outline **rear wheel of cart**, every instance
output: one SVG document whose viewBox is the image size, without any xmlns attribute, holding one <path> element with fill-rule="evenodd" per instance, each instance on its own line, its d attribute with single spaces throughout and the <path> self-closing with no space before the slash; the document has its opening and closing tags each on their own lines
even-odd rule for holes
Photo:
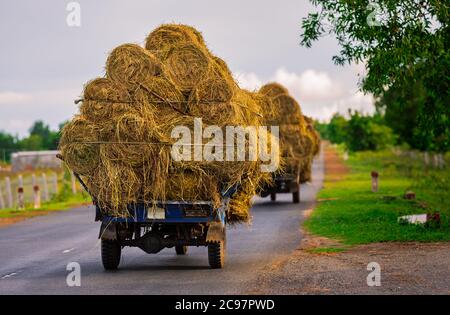
<svg viewBox="0 0 450 315">
<path fill-rule="evenodd" d="M 271 201 L 276 201 L 276 193 L 271 193 L 270 196 Z"/>
<path fill-rule="evenodd" d="M 220 242 L 216 242 L 208 244 L 208 258 L 210 267 L 214 269 L 219 269 L 224 267 L 225 257 L 225 242 L 223 241 L 218 241 Z"/>
<path fill-rule="evenodd" d="M 297 182 L 297 187 L 296 191 L 292 193 L 293 197 L 293 203 L 295 203 L 295 204 L 300 202 L 300 186 Z"/>
<path fill-rule="evenodd" d="M 120 262 L 121 254 L 121 247 L 118 241 L 116 240 L 101 240 L 101 251 L 102 263 L 104 267 L 105 270 L 115 270 L 117 269 Z"/>
<path fill-rule="evenodd" d="M 188 248 L 187 246 L 175 246 L 175 250 L 177 255 L 183 255 L 187 254 Z"/>
</svg>

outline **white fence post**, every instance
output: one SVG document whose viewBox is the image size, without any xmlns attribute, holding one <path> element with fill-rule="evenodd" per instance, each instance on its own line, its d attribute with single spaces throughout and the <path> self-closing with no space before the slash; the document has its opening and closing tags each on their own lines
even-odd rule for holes
<svg viewBox="0 0 450 315">
<path fill-rule="evenodd" d="M 76 180 L 75 176 L 72 171 L 71 173 L 70 171 L 71 176 L 72 192 L 74 194 L 76 194 L 77 193 Z"/>
<path fill-rule="evenodd" d="M 47 177 L 45 173 L 42 173 L 42 179 L 43 197 L 44 201 L 49 201 L 49 192 L 48 188 Z"/>
<path fill-rule="evenodd" d="M 437 153 L 434 153 L 433 156 L 433 163 L 435 168 L 438 168 L 439 166 L 439 158 Z"/>
<path fill-rule="evenodd" d="M 5 186 L 7 198 L 7 203 L 8 201 L 7 207 L 9 208 L 13 208 L 13 198 L 11 186 L 11 182 L 9 176 L 5 177 Z"/>
<path fill-rule="evenodd" d="M 41 207 L 41 201 L 39 185 L 33 185 L 33 193 L 34 209 L 37 209 Z"/>
<path fill-rule="evenodd" d="M 54 194 L 56 195 L 58 192 L 58 179 L 57 175 L 58 176 L 56 172 L 54 172 L 53 175 L 53 182 Z"/>
<path fill-rule="evenodd" d="M 1 182 L 0 183 L 0 209 L 2 209 L 6 208 L 4 199 L 3 194 L 3 192 Z"/>
<path fill-rule="evenodd" d="M 18 203 L 18 208 L 19 210 L 23 210 L 25 209 L 24 198 L 24 194 L 23 179 L 22 175 L 18 175 L 18 187 L 17 191 Z"/>
</svg>

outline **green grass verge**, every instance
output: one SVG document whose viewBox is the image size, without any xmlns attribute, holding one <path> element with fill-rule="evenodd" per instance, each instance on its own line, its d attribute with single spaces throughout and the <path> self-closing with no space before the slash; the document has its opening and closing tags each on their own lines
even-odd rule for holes
<svg viewBox="0 0 450 315">
<path fill-rule="evenodd" d="M 319 203 L 309 219 L 305 223 L 306 229 L 315 234 L 339 240 L 344 244 L 350 245 L 376 242 L 399 241 L 450 241 L 449 221 L 450 213 L 450 202 L 449 198 L 450 184 L 450 168 L 439 170 L 425 167 L 422 161 L 402 156 L 398 156 L 388 150 L 382 152 L 364 152 L 351 154 L 345 163 L 349 169 L 349 173 L 341 180 L 333 182 L 325 180 L 324 187 L 318 194 Z M 442 222 L 440 226 L 431 226 L 399 224 L 397 220 L 400 215 L 440 212 Z M 376 169 L 379 173 L 379 192 L 375 193 L 371 192 L 371 178 L 369 173 Z M 417 199 L 411 201 L 401 198 L 406 190 L 411 190 L 416 193 Z M 382 198 L 389 195 L 396 198 Z"/>
<path fill-rule="evenodd" d="M 57 211 L 61 211 L 69 209 L 81 204 L 92 201 L 91 199 L 87 194 L 83 193 L 79 193 L 70 197 L 63 201 L 51 202 L 53 201 L 41 203 L 41 208 L 37 209 L 33 209 L 33 207 L 31 204 L 27 204 L 25 210 L 9 209 L 0 209 L 0 218 L 8 218 L 20 216 L 33 216 L 41 212 Z"/>
</svg>

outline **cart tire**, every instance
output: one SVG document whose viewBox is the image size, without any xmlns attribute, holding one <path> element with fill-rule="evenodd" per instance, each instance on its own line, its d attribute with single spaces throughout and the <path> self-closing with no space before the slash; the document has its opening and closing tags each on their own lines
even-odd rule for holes
<svg viewBox="0 0 450 315">
<path fill-rule="evenodd" d="M 276 201 L 276 193 L 271 193 L 270 196 L 271 201 Z"/>
<path fill-rule="evenodd" d="M 208 244 L 208 256 L 209 264 L 212 269 L 220 269 L 224 267 L 225 257 L 225 242 L 220 241 L 222 242 L 216 242 Z"/>
<path fill-rule="evenodd" d="M 297 191 L 292 193 L 293 197 L 293 203 L 296 204 L 300 202 L 300 186 L 301 185 L 297 184 Z"/>
<path fill-rule="evenodd" d="M 117 240 L 101 240 L 101 253 L 102 263 L 105 270 L 116 270 L 118 267 L 120 262 L 121 256 L 121 247 Z"/>
<path fill-rule="evenodd" d="M 175 250 L 177 255 L 186 255 L 188 250 L 188 247 L 186 246 L 175 246 Z"/>
</svg>

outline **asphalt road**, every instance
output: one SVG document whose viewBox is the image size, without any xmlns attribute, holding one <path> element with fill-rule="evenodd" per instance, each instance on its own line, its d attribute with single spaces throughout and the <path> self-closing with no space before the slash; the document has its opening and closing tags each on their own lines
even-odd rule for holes
<svg viewBox="0 0 450 315">
<path fill-rule="evenodd" d="M 227 232 L 227 253 L 225 269 L 219 270 L 209 269 L 206 247 L 190 247 L 187 256 L 177 256 L 174 249 L 166 249 L 157 254 L 149 255 L 136 248 L 123 248 L 120 270 L 112 272 L 103 271 L 100 258 L 100 244 L 98 240 L 99 223 L 94 221 L 94 209 L 90 206 L 31 219 L 0 229 L 0 294 L 241 294 L 245 294 L 246 284 L 256 278 L 260 269 L 269 264 L 298 247 L 301 236 L 299 227 L 303 219 L 302 211 L 311 208 L 316 193 L 323 183 L 323 159 L 321 155 L 313 164 L 313 183 L 301 186 L 301 204 L 292 204 L 292 196 L 288 194 L 277 195 L 277 202 L 270 202 L 269 198 L 257 198 L 252 209 L 253 217 L 252 226 L 242 225 L 229 228 Z M 81 286 L 69 287 L 65 281 L 69 272 L 65 269 L 70 262 L 78 262 L 81 268 Z"/>
</svg>

